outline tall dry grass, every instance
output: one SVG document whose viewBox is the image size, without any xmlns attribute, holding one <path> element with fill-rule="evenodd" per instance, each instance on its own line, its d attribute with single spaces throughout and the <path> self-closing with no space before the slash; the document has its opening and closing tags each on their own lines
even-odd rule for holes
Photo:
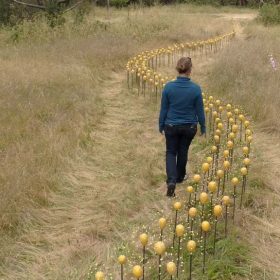
<svg viewBox="0 0 280 280">
<path fill-rule="evenodd" d="M 239 40 L 232 44 L 231 47 L 224 51 L 213 64 L 213 67 L 209 78 L 210 82 L 210 90 L 227 97 L 237 104 L 241 104 L 257 123 L 258 127 L 269 133 L 280 133 L 280 113 L 278 109 L 280 105 L 280 97 L 279 93 L 280 81 L 280 71 L 279 64 L 280 60 L 279 49 L 280 40 L 279 33 L 279 27 L 272 27 L 268 28 L 254 22 L 249 25 L 244 32 L 245 40 Z M 271 53 L 278 63 L 278 69 L 274 71 L 268 58 Z"/>
<path fill-rule="evenodd" d="M 279 147 L 280 143 L 280 115 L 279 111 L 280 101 L 279 89 L 280 85 L 280 70 L 279 66 L 280 58 L 279 52 L 280 36 L 280 27 L 265 27 L 255 21 L 246 26 L 239 39 L 234 43 L 217 58 L 209 69 L 209 77 L 207 84 L 212 92 L 237 104 L 241 104 L 243 109 L 251 116 L 255 127 L 253 165 L 251 176 L 251 193 L 247 203 L 247 208 L 242 219 L 245 236 L 248 242 L 254 249 L 253 263 L 261 273 L 256 279 L 265 279 L 276 280 L 280 278 L 280 270 L 278 264 L 280 260 L 279 248 L 280 244 L 280 231 L 279 222 L 280 200 L 279 183 L 280 151 Z M 277 71 L 273 70 L 269 57 L 271 53 L 277 63 Z"/>
<path fill-rule="evenodd" d="M 217 16 L 192 14 L 195 8 L 185 6 L 157 7 L 149 9 L 130 11 L 129 18 L 126 10 L 120 11 L 112 10 L 109 20 L 104 9 L 93 9 L 81 24 L 75 23 L 72 16 L 67 17 L 65 25 L 51 29 L 42 17 L 32 22 L 26 22 L 12 29 L 0 30 L 0 105 L 1 158 L 0 235 L 0 274 L 3 279 L 74 279 L 85 278 L 88 270 L 94 259 L 103 260 L 109 255 L 110 249 L 106 244 L 114 243 L 118 236 L 126 235 L 129 230 L 122 218 L 129 216 L 131 224 L 142 219 L 136 214 L 158 198 L 155 191 L 147 195 L 146 201 L 140 200 L 140 195 L 162 180 L 163 168 L 160 164 L 162 155 L 156 127 L 157 113 L 146 103 L 128 95 L 122 94 L 122 76 L 112 77 L 112 72 L 121 72 L 128 58 L 139 51 L 176 42 L 210 37 L 232 29 L 230 22 L 221 25 Z"/>
</svg>

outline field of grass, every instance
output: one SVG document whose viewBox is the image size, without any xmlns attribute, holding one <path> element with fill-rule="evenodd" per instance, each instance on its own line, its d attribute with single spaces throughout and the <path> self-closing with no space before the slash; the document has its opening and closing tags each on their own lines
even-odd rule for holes
<svg viewBox="0 0 280 280">
<path fill-rule="evenodd" d="M 74 14 L 67 16 L 65 25 L 49 28 L 46 20 L 39 18 L 34 22 L 26 22 L 14 28 L 0 30 L 0 125 L 1 182 L 0 215 L 0 279 L 91 279 L 88 273 L 93 264 L 101 262 L 110 263 L 113 251 L 130 233 L 131 227 L 138 226 L 153 217 L 149 209 L 161 211 L 166 208 L 165 199 L 162 195 L 164 178 L 164 144 L 157 130 L 157 107 L 148 100 L 138 99 L 130 95 L 125 88 L 125 65 L 128 59 L 141 51 L 177 42 L 208 38 L 231 30 L 234 22 L 228 15 L 252 12 L 230 8 L 179 6 L 155 7 L 147 9 L 111 10 L 109 18 L 105 9 L 93 8 L 81 23 Z M 246 27 L 244 40 L 238 40 L 228 49 L 211 60 L 211 64 L 200 61 L 194 76 L 195 80 L 203 79 L 205 85 L 218 94 L 228 93 L 235 103 L 240 104 L 254 117 L 262 133 L 277 133 L 278 111 L 274 93 L 279 87 L 279 75 L 271 70 L 267 57 L 267 52 L 272 52 L 278 60 L 277 27 L 266 29 L 255 22 Z M 256 263 L 262 272 L 266 260 L 260 255 Z M 267 104 L 265 108 L 259 107 L 265 90 Z M 253 106 L 251 97 L 252 93 L 258 96 Z M 264 37 L 267 44 L 265 49 L 262 43 Z M 204 78 L 209 73 L 209 82 Z M 266 156 L 260 153 L 259 160 Z M 196 162 L 197 153 L 192 159 Z"/>
<path fill-rule="evenodd" d="M 255 249 L 254 264 L 264 271 L 265 279 L 280 279 L 280 268 L 274 264 L 280 260 L 280 254 L 273 249 L 280 247 L 279 220 L 278 214 L 280 207 L 279 199 L 280 191 L 279 178 L 280 154 L 279 145 L 280 129 L 279 131 L 280 119 L 279 111 L 280 101 L 279 89 L 280 83 L 279 64 L 280 60 L 279 49 L 279 26 L 265 27 L 254 21 L 246 25 L 242 36 L 221 53 L 213 62 L 208 70 L 208 77 L 207 86 L 210 91 L 237 104 L 249 113 L 255 126 L 255 163 L 253 168 L 252 191 L 247 210 L 242 220 L 242 224 L 247 228 L 247 240 Z M 272 54 L 277 66 L 277 70 L 273 69 L 270 60 Z"/>
</svg>

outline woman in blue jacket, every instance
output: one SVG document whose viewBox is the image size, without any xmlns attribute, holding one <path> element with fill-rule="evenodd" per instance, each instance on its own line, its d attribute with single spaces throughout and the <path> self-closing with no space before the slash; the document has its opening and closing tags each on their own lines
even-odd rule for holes
<svg viewBox="0 0 280 280">
<path fill-rule="evenodd" d="M 202 136 L 206 131 L 204 110 L 202 94 L 200 86 L 191 81 L 190 76 L 192 69 L 192 62 L 190 57 L 182 57 L 178 62 L 176 68 L 179 74 L 176 80 L 167 83 L 162 92 L 161 107 L 159 119 L 159 129 L 160 133 L 165 134 L 166 142 L 166 161 L 167 183 L 167 196 L 175 196 L 176 183 L 182 183 L 186 178 L 186 169 L 189 147 L 197 131 L 197 123 L 200 123 L 201 132 Z"/>
</svg>

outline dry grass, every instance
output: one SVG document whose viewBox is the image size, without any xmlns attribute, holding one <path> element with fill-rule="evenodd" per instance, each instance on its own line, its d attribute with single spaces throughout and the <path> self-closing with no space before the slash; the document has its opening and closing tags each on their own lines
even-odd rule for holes
<svg viewBox="0 0 280 280">
<path fill-rule="evenodd" d="M 248 206 L 242 220 L 247 239 L 254 249 L 253 264 L 259 269 L 260 273 L 255 279 L 263 279 L 278 280 L 280 276 L 279 262 L 280 258 L 279 252 L 280 240 L 279 213 L 280 208 L 279 199 L 279 168 L 280 164 L 279 135 L 280 116 L 279 111 L 280 102 L 279 89 L 280 85 L 279 52 L 279 27 L 266 28 L 255 22 L 250 22 L 244 29 L 242 36 L 218 57 L 208 69 L 210 79 L 206 82 L 212 91 L 242 106 L 253 118 L 256 132 L 254 136 L 255 146 L 254 166 L 252 170 L 251 185 L 251 195 L 248 201 Z M 274 72 L 269 61 L 268 54 L 272 54 L 278 62 L 278 70 Z"/>
<path fill-rule="evenodd" d="M 278 109 L 280 105 L 280 97 L 278 93 L 280 85 L 279 72 L 279 60 L 280 62 L 279 49 L 280 40 L 279 37 L 279 27 L 269 28 L 264 27 L 255 23 L 251 23 L 245 30 L 245 40 L 239 40 L 223 53 L 214 64 L 210 78 L 212 82 L 210 84 L 212 90 L 223 95 L 226 93 L 227 98 L 230 98 L 234 103 L 241 104 L 257 123 L 259 128 L 266 132 L 279 134 L 280 114 Z M 271 53 L 278 62 L 278 70 L 274 71 L 268 60 Z"/>
<path fill-rule="evenodd" d="M 71 23 L 72 17 L 68 18 L 65 25 L 51 30 L 41 18 L 35 23 L 27 22 L 13 30 L 1 30 L 0 74 L 1 134 L 1 198 L 0 202 L 1 250 L 0 276 L 4 279 L 77 279 L 85 277 L 93 261 L 106 261 L 112 254 L 110 245 L 129 233 L 129 224 L 142 223 L 151 203 L 162 198 L 154 187 L 163 182 L 163 147 L 157 131 L 157 113 L 155 106 L 122 92 L 124 73 L 112 75 L 112 71 L 120 71 L 128 58 L 141 50 L 175 42 L 209 37 L 230 30 L 231 22 L 221 25 L 217 16 L 205 15 L 199 19 L 197 15 L 187 15 L 188 10 L 194 14 L 194 7 L 177 6 L 131 11 L 129 21 L 126 11 L 113 11 L 109 22 L 105 17 L 105 11 L 99 8 L 91 12 L 83 23 L 77 26 Z M 16 38 L 18 43 L 11 42 Z"/>
</svg>

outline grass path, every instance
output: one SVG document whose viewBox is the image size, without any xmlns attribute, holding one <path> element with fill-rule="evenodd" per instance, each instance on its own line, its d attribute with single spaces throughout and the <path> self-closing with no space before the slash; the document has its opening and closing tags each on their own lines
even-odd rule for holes
<svg viewBox="0 0 280 280">
<path fill-rule="evenodd" d="M 110 262 L 113 248 L 125 238 L 133 225 L 143 223 L 154 210 L 159 210 L 165 207 L 165 201 L 158 188 L 162 186 L 164 169 L 163 162 L 163 140 L 157 129 L 157 106 L 144 99 L 135 97 L 126 91 L 124 81 L 125 73 L 113 74 L 109 78 L 103 93 L 104 103 L 104 116 L 96 127 L 91 128 L 88 153 L 79 154 L 77 160 L 72 163 L 72 169 L 65 176 L 65 185 L 59 193 L 53 194 L 49 202 L 52 207 L 40 214 L 42 223 L 34 230 L 30 240 L 23 239 L 15 245 L 18 255 L 9 257 L 3 273 L 6 279 L 77 279 L 83 274 L 83 280 L 93 261 Z"/>
</svg>

